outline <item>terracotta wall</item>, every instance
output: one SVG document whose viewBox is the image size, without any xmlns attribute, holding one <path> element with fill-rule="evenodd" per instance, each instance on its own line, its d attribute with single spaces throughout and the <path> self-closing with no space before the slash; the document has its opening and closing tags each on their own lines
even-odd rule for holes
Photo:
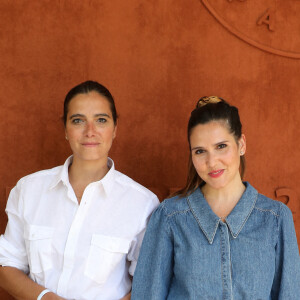
<svg viewBox="0 0 300 300">
<path fill-rule="evenodd" d="M 114 95 L 120 117 L 118 132 L 111 154 L 118 169 L 158 193 L 161 199 L 172 189 L 182 186 L 185 181 L 188 150 L 186 139 L 186 127 L 189 114 L 199 97 L 205 95 L 219 95 L 239 107 L 247 140 L 247 170 L 246 177 L 261 193 L 288 203 L 293 211 L 299 242 L 300 238 L 299 170 L 300 84 L 300 1 L 293 0 L 279 1 L 221 0 L 149 0 L 145 1 L 103 0 L 78 1 L 74 0 L 15 1 L 0 0 L 0 80 L 1 84 L 0 137 L 1 160 L 0 175 L 0 229 L 4 231 L 6 220 L 4 212 L 7 193 L 20 177 L 38 170 L 62 164 L 70 152 L 65 140 L 61 121 L 62 105 L 65 94 L 73 85 L 88 79 L 94 79 L 106 85 Z M 0 299 L 11 299 L 1 293 Z"/>
</svg>

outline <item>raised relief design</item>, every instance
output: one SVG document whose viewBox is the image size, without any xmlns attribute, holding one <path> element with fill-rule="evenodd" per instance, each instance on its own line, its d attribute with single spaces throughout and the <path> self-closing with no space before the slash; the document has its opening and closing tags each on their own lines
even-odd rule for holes
<svg viewBox="0 0 300 300">
<path fill-rule="evenodd" d="M 278 188 L 275 190 L 275 194 L 278 199 L 279 200 L 285 203 L 291 210 L 293 214 L 294 218 L 294 222 L 296 223 L 296 215 L 297 217 L 300 209 L 300 204 L 298 200 L 296 192 L 293 190 L 292 189 L 283 187 L 284 188 Z"/>
<path fill-rule="evenodd" d="M 269 30 L 272 31 L 276 30 L 275 29 L 275 10 L 268 8 L 262 16 L 258 19 L 257 24 L 260 25 L 265 24 L 267 25 Z"/>
<path fill-rule="evenodd" d="M 228 30 L 233 34 L 242 40 L 262 50 L 278 55 L 298 59 L 300 59 L 300 36 L 299 32 L 300 24 L 300 0 L 263 0 L 201 0 L 204 5 L 217 20 Z"/>
</svg>

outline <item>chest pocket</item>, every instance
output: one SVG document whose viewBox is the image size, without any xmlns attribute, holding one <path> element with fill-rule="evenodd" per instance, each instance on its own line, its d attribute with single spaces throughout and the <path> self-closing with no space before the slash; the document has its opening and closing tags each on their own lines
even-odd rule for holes
<svg viewBox="0 0 300 300">
<path fill-rule="evenodd" d="M 121 264 L 125 264 L 126 260 L 126 255 L 128 252 L 130 247 L 131 241 L 126 239 L 107 236 L 94 234 L 92 237 L 89 253 L 85 270 L 85 275 L 100 284 L 105 283 L 111 273 Z"/>
<path fill-rule="evenodd" d="M 39 273 L 47 270 L 52 268 L 52 252 L 53 250 L 52 245 L 52 241 L 54 232 L 54 228 L 43 226 L 31 225 L 25 226 L 24 236 L 26 245 L 29 264 L 30 272 L 35 273 Z"/>
</svg>

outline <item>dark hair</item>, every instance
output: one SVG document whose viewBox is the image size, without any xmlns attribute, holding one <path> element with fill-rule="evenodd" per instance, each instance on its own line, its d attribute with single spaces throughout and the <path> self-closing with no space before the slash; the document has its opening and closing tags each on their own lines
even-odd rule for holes
<svg viewBox="0 0 300 300">
<path fill-rule="evenodd" d="M 242 125 L 240 121 L 238 110 L 235 106 L 231 106 L 231 105 L 221 98 L 214 96 L 204 97 L 200 98 L 195 109 L 191 113 L 191 115 L 188 124 L 188 128 L 187 132 L 188 136 L 189 147 L 190 149 L 190 136 L 193 128 L 200 124 L 205 124 L 212 121 L 225 121 L 230 133 L 232 133 L 237 143 L 242 135 Z M 186 196 L 190 194 L 198 188 L 203 182 L 203 181 L 199 176 L 193 164 L 190 151 L 188 166 L 188 172 L 187 181 L 185 187 L 174 194 L 175 195 Z M 243 178 L 245 170 L 245 157 L 242 155 L 240 158 L 240 170 L 241 178 Z"/>
<path fill-rule="evenodd" d="M 112 114 L 112 117 L 115 124 L 116 124 L 117 120 L 117 114 L 115 105 L 113 97 L 107 88 L 95 81 L 86 81 L 72 88 L 67 94 L 64 101 L 64 108 L 63 119 L 64 125 L 66 125 L 68 109 L 70 101 L 77 95 L 80 94 L 87 94 L 90 92 L 96 92 L 102 96 L 103 96 L 108 100 Z"/>
</svg>

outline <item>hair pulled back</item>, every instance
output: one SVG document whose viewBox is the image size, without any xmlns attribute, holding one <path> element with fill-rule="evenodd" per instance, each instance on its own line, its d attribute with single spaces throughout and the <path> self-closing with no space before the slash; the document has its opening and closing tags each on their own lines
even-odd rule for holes
<svg viewBox="0 0 300 300">
<path fill-rule="evenodd" d="M 199 99 L 197 103 L 196 107 L 191 113 L 189 121 L 187 130 L 189 146 L 191 152 L 190 139 L 192 131 L 197 125 L 202 124 L 206 124 L 212 121 L 224 122 L 224 124 L 230 132 L 234 137 L 237 144 L 242 135 L 242 126 L 239 115 L 238 109 L 234 106 L 232 106 L 223 99 L 215 96 L 208 97 L 206 96 Z M 175 195 L 186 196 L 190 194 L 198 188 L 203 182 L 203 181 L 199 176 L 193 164 L 190 151 L 188 167 L 188 173 L 187 180 L 186 184 L 184 188 L 175 193 Z M 245 169 L 245 157 L 241 155 L 240 160 L 240 171 L 242 180 L 244 175 Z"/>
<path fill-rule="evenodd" d="M 74 87 L 68 92 L 65 98 L 64 103 L 64 107 L 63 120 L 65 127 L 66 125 L 67 117 L 69 104 L 73 98 L 79 94 L 87 94 L 94 91 L 95 92 L 104 97 L 108 100 L 110 107 L 114 124 L 118 123 L 117 122 L 117 114 L 115 105 L 113 97 L 107 88 L 99 83 L 95 81 L 85 81 Z"/>
</svg>

